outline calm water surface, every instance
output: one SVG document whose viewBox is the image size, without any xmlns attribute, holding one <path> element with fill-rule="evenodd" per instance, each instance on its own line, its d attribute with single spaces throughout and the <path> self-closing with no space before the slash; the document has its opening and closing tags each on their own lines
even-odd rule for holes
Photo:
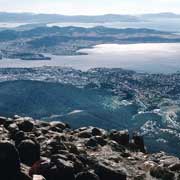
<svg viewBox="0 0 180 180">
<path fill-rule="evenodd" d="M 0 68 L 12 67 L 31 67 L 54 66 L 61 66 L 72 67 L 77 69 L 86 70 L 90 68 L 101 67 L 114 68 L 114 67 L 118 68 L 122 68 L 135 70 L 139 72 L 160 73 L 172 73 L 180 70 L 180 43 L 176 43 L 170 44 L 162 43 L 164 44 L 131 44 L 127 45 L 107 44 L 98 45 L 91 49 L 84 49 L 79 51 L 83 52 L 87 52 L 89 55 L 77 56 L 51 56 L 53 60 L 47 61 L 25 61 L 16 59 L 6 59 L 0 60 Z"/>
</svg>

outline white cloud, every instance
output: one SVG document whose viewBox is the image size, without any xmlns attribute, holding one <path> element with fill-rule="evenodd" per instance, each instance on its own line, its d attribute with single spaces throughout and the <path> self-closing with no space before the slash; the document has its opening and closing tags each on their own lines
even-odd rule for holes
<svg viewBox="0 0 180 180">
<path fill-rule="evenodd" d="M 27 12 L 48 13 L 71 14 L 104 14 L 109 13 L 128 14 L 158 12 L 171 12 L 180 13 L 180 0 L 65 0 L 11 0 L 0 0 L 0 11 Z"/>
</svg>

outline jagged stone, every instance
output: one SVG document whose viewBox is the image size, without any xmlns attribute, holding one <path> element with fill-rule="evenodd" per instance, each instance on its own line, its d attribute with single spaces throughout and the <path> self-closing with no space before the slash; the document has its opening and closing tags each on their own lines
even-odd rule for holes
<svg viewBox="0 0 180 180">
<path fill-rule="evenodd" d="M 94 173 L 87 171 L 89 172 L 82 172 L 77 174 L 76 179 L 77 180 L 99 180 L 99 177 Z"/>
<path fill-rule="evenodd" d="M 69 147 L 68 148 L 69 152 L 75 154 L 79 154 L 80 153 L 77 147 L 75 147 L 77 146 L 72 143 L 69 143 L 65 145 Z"/>
<path fill-rule="evenodd" d="M 4 127 L 8 130 L 9 125 L 15 122 L 11 119 L 12 120 L 8 119 L 7 118 L 7 122 L 6 120 L 3 125 L 4 125 Z"/>
<path fill-rule="evenodd" d="M 54 122 L 50 122 L 50 127 L 51 125 L 50 129 L 53 130 L 54 130 L 58 129 L 62 131 L 63 130 L 67 128 L 68 128 L 70 127 L 66 124 L 59 121 L 52 121 Z"/>
<path fill-rule="evenodd" d="M 32 180 L 32 178 L 28 176 L 28 175 L 24 173 L 20 173 L 17 177 L 16 176 L 14 180 Z M 8 178 L 8 180 L 9 180 L 9 179 Z"/>
<path fill-rule="evenodd" d="M 98 144 L 97 140 L 93 137 L 94 138 L 90 138 L 86 143 L 86 146 L 91 147 L 97 147 L 98 145 Z"/>
<path fill-rule="evenodd" d="M 144 141 L 143 137 L 140 135 L 138 134 L 140 133 L 134 133 L 132 138 L 133 140 L 134 145 L 135 149 L 141 150 L 140 151 L 145 153 L 146 152 L 145 148 Z"/>
<path fill-rule="evenodd" d="M 62 159 L 56 158 L 58 159 L 53 159 L 53 161 L 51 161 L 51 162 L 53 166 L 51 166 L 49 170 L 50 170 L 50 173 L 51 179 L 56 180 L 62 179 L 75 180 L 74 170 L 74 166 L 72 162 L 70 161 L 66 161 Z"/>
<path fill-rule="evenodd" d="M 92 135 L 95 136 L 101 136 L 103 134 L 101 130 L 98 128 L 92 128 Z"/>
<path fill-rule="evenodd" d="M 23 121 L 18 122 L 18 125 L 19 129 L 25 132 L 31 132 L 33 130 L 34 126 L 34 124 L 32 122 L 27 120 L 23 120 Z"/>
<path fill-rule="evenodd" d="M 165 180 L 174 180 L 175 174 L 170 171 L 166 168 L 159 166 L 155 166 L 154 168 L 153 166 L 150 170 L 151 177 L 152 175 L 153 177 Z"/>
<path fill-rule="evenodd" d="M 14 115 L 13 118 L 13 119 L 17 120 L 15 119 L 18 119 L 22 117 L 18 115 Z"/>
<path fill-rule="evenodd" d="M 34 174 L 35 175 L 40 174 L 43 175 L 44 177 L 48 177 L 49 173 L 48 175 L 49 171 L 50 165 L 50 159 L 46 158 L 47 159 L 37 161 L 33 164 L 29 171 L 29 174 L 32 178 Z"/>
<path fill-rule="evenodd" d="M 128 145 L 129 143 L 129 135 L 128 131 L 114 131 L 116 132 L 111 132 L 110 135 L 110 139 L 111 139 L 122 145 Z"/>
<path fill-rule="evenodd" d="M 120 144 L 115 141 L 110 140 L 108 143 L 110 145 L 113 151 L 114 150 L 115 151 L 124 153 L 126 148 Z"/>
<path fill-rule="evenodd" d="M 20 161 L 18 152 L 14 145 L 9 142 L 0 142 L 0 179 L 7 180 L 13 179 L 13 178 L 18 176 L 20 171 Z"/>
<path fill-rule="evenodd" d="M 180 163 L 180 162 L 179 158 L 171 156 L 165 154 L 159 158 L 159 163 L 163 164 L 163 166 L 167 167 L 175 163 L 177 164 Z"/>
<path fill-rule="evenodd" d="M 142 173 L 142 174 L 135 175 L 134 180 L 144 180 L 148 179 L 146 175 L 146 173 Z"/>
<path fill-rule="evenodd" d="M 45 180 L 45 178 L 41 175 L 33 175 L 33 180 Z"/>
<path fill-rule="evenodd" d="M 92 132 L 88 130 L 83 131 L 78 133 L 78 137 L 83 138 L 88 138 L 92 137 Z"/>
<path fill-rule="evenodd" d="M 33 166 L 30 171 L 30 175 L 33 176 L 33 174 L 41 174 L 47 180 L 57 180 L 64 179 L 71 180 L 75 180 L 74 170 L 74 166 L 72 162 L 67 160 L 61 159 L 63 158 L 57 155 L 58 156 L 52 156 L 54 157 L 50 160 L 52 161 L 45 160 L 47 161 L 42 161 L 36 162 Z"/>
<path fill-rule="evenodd" d="M 30 140 L 26 139 L 28 140 L 23 140 L 19 145 L 18 147 L 20 158 L 23 163 L 31 166 L 34 163 L 39 160 L 40 160 L 40 148 L 39 144 L 35 143 L 34 141 Z"/>
<path fill-rule="evenodd" d="M 0 116 L 0 125 L 4 124 L 7 120 L 7 118 L 5 117 Z"/>
<path fill-rule="evenodd" d="M 11 134 L 14 134 L 19 131 L 19 129 L 16 123 L 12 123 L 8 126 L 7 130 L 8 129 Z"/>
<path fill-rule="evenodd" d="M 174 163 L 168 167 L 171 171 L 180 171 L 180 162 L 178 163 Z"/>
<path fill-rule="evenodd" d="M 152 168 L 158 165 L 156 164 L 158 163 L 156 163 L 152 161 L 145 161 L 143 165 L 145 170 L 148 171 Z"/>
<path fill-rule="evenodd" d="M 137 134 L 132 136 L 132 141 L 130 140 L 128 131 L 112 131 L 109 133 L 105 130 L 93 127 L 85 127 L 74 130 L 72 129 L 67 129 L 66 125 L 62 126 L 61 122 L 53 124 L 36 120 L 29 118 L 18 117 L 13 119 L 8 119 L 0 125 L 0 138 L 8 140 L 15 144 L 19 152 L 19 154 L 13 144 L 9 146 L 15 148 L 16 156 L 18 162 L 15 179 L 5 179 L 9 176 L 4 177 L 3 180 L 30 180 L 35 175 L 42 175 L 47 180 L 58 180 L 62 179 L 75 180 L 87 179 L 94 180 L 120 180 L 127 179 L 142 180 L 159 178 L 165 180 L 178 179 L 180 176 L 180 171 L 179 158 L 167 155 L 163 152 L 151 154 L 145 153 L 143 137 Z M 33 129 L 32 127 L 28 130 L 22 131 L 19 124 L 25 121 L 33 122 Z M 11 168 L 8 163 L 3 166 L 0 159 L 0 163 L 5 172 L 9 171 L 9 167 Z M 4 156 L 1 153 L 2 149 L 0 144 L 0 158 Z M 2 179 L 3 172 L 0 171 L 0 179 Z M 8 153 L 11 158 L 12 153 Z M 9 158 L 5 160 L 9 163 Z M 20 159 L 21 161 L 21 170 L 20 167 Z M 55 129 L 51 129 L 54 125 Z M 16 164 L 12 167 L 15 168 Z M 24 170 L 22 172 L 22 166 Z M 23 162 L 26 166 L 22 164 Z"/>
<path fill-rule="evenodd" d="M 67 148 L 65 144 L 59 139 L 54 138 L 49 140 L 48 140 L 46 144 L 45 148 L 50 149 L 48 150 L 52 153 L 50 154 L 58 154 L 60 150 L 67 150 Z"/>
<path fill-rule="evenodd" d="M 95 138 L 98 144 L 102 146 L 105 146 L 107 144 L 107 140 L 105 140 L 103 136 L 96 136 Z"/>
<path fill-rule="evenodd" d="M 19 145 L 21 141 L 25 139 L 25 133 L 23 131 L 20 131 L 16 132 L 13 138 L 13 139 L 15 142 L 16 146 L 18 146 Z"/>
<path fill-rule="evenodd" d="M 127 176 L 125 172 L 123 171 L 125 170 L 120 169 L 116 169 L 108 166 L 101 163 L 98 163 L 96 166 L 95 172 L 100 178 L 100 180 L 112 180 L 110 179 L 117 180 L 126 180 L 127 178 Z"/>
</svg>

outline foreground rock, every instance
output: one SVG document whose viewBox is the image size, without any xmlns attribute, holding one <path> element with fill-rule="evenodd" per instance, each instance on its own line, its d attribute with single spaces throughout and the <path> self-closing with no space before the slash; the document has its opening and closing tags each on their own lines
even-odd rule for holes
<svg viewBox="0 0 180 180">
<path fill-rule="evenodd" d="M 5 141 L 1 141 L 3 142 L 0 142 L 0 179 L 7 180 L 17 180 L 15 179 L 22 180 L 30 179 L 30 177 L 22 172 L 20 166 L 20 161 L 18 152 L 14 145 L 9 142 Z"/>
<path fill-rule="evenodd" d="M 61 122 L 50 122 L 50 123 L 34 120 L 30 118 L 25 118 L 17 116 L 8 119 L 0 116 L 0 179 L 7 180 L 58 180 L 131 180 L 149 180 L 153 179 L 172 180 L 176 180 L 180 179 L 180 162 L 179 158 L 167 155 L 163 152 L 152 154 L 148 154 L 144 145 L 143 137 L 142 137 L 137 133 L 133 133 L 132 139 L 127 131 L 116 131 L 114 130 L 110 132 L 94 127 L 85 127 L 74 130 L 70 129 L 68 125 Z"/>
</svg>

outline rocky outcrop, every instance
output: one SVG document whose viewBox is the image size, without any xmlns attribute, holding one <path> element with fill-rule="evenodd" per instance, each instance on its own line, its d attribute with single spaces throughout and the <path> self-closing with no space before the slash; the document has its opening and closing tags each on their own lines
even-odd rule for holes
<svg viewBox="0 0 180 180">
<path fill-rule="evenodd" d="M 127 180 L 149 180 L 153 179 L 172 180 L 178 180 L 180 177 L 180 161 L 178 157 L 170 156 L 163 152 L 152 154 L 147 153 L 144 144 L 143 137 L 137 133 L 133 133 L 132 137 L 127 130 L 121 131 L 108 131 L 94 127 L 84 127 L 73 130 L 68 125 L 61 122 L 45 122 L 31 119 L 31 118 L 15 116 L 16 117 L 10 118 L 0 117 L 0 179 L 7 180 L 61 180 Z"/>
</svg>

